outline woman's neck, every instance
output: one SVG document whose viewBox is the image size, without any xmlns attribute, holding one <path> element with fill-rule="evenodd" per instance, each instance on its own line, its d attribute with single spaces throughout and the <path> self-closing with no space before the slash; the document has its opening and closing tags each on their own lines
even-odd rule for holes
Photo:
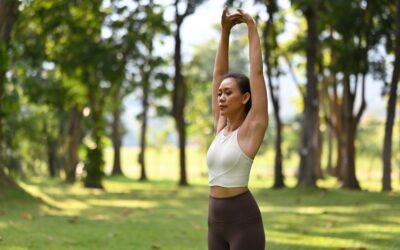
<svg viewBox="0 0 400 250">
<path fill-rule="evenodd" d="M 245 118 L 246 117 L 242 114 L 237 114 L 237 115 L 229 117 L 227 117 L 227 121 L 225 129 L 225 131 L 230 132 L 234 131 L 235 130 L 240 127 L 240 126 L 243 122 Z"/>
</svg>

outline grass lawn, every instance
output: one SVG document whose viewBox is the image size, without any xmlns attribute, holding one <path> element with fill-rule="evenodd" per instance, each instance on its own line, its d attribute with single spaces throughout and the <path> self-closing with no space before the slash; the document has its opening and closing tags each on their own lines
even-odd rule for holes
<svg viewBox="0 0 400 250">
<path fill-rule="evenodd" d="M 33 179 L 28 182 L 20 182 L 21 186 L 35 197 L 35 199 L 19 191 L 0 190 L 0 249 L 113 249 L 117 250 L 126 249 L 183 249 L 188 250 L 207 249 L 207 205 L 208 199 L 206 179 L 193 180 L 190 187 L 180 188 L 176 186 L 176 181 L 157 180 L 152 182 L 142 183 L 123 177 L 109 177 L 104 180 L 105 191 L 84 189 L 80 184 L 69 186 L 58 180 Z M 251 189 L 261 208 L 267 239 L 267 249 L 317 250 L 322 249 L 376 249 L 389 250 L 400 249 L 400 192 L 385 193 L 341 190 L 334 188 L 327 190 L 301 190 L 293 189 L 273 190 L 267 188 L 255 181 Z"/>
</svg>

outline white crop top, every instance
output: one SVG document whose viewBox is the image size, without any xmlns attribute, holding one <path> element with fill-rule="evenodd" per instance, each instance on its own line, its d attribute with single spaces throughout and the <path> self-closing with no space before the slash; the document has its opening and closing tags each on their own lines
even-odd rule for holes
<svg viewBox="0 0 400 250">
<path fill-rule="evenodd" d="M 253 160 L 246 155 L 242 150 L 239 145 L 237 137 L 238 129 L 237 129 L 230 134 L 226 136 L 223 133 L 224 129 L 219 132 L 210 146 L 207 153 L 207 161 L 209 180 L 209 186 L 234 187 L 247 187 L 249 179 L 250 171 L 253 161 Z"/>
</svg>

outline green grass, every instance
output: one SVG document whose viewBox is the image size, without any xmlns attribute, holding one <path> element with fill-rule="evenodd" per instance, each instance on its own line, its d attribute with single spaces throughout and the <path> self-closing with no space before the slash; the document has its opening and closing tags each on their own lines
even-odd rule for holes
<svg viewBox="0 0 400 250">
<path fill-rule="evenodd" d="M 33 179 L 27 182 L 20 182 L 21 186 L 36 198 L 32 198 L 20 191 L 0 190 L 0 249 L 136 249 L 140 250 L 153 249 L 207 249 L 207 208 L 208 196 L 205 178 L 194 179 L 190 187 L 178 188 L 175 180 L 160 180 L 142 183 L 123 177 L 109 177 L 104 180 L 105 191 L 84 189 L 79 183 L 72 186 L 64 184 L 59 180 Z M 264 182 L 254 180 L 251 187 L 262 211 L 268 249 L 318 250 L 323 249 L 400 249 L 400 192 L 385 193 L 341 190 L 336 188 L 315 190 L 301 189 L 274 190 L 266 188 Z M 319 185 L 332 187 L 332 180 L 327 180 Z"/>
</svg>

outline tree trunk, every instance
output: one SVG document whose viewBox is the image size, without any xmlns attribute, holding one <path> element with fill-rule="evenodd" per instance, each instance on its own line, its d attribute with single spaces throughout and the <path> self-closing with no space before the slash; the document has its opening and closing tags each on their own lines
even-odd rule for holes
<svg viewBox="0 0 400 250">
<path fill-rule="evenodd" d="M 8 65 L 8 49 L 10 41 L 11 33 L 14 24 L 17 18 L 18 14 L 18 9 L 19 1 L 0 0 L 0 64 L 0 169 L 1 173 L 0 175 L 0 179 L 4 178 L 4 179 L 8 178 L 1 169 L 5 167 L 4 149 L 5 145 L 3 122 L 5 118 L 5 112 L 3 104 L 4 103 L 5 93 L 4 89 L 5 87 L 5 75 L 7 71 Z M 6 182 L 10 182 L 5 180 L 4 180 Z"/>
<path fill-rule="evenodd" d="M 68 165 L 66 169 L 66 181 L 69 183 L 74 183 L 76 180 L 76 167 L 79 162 L 78 151 L 80 140 L 81 125 L 80 124 L 82 117 L 81 113 L 77 106 L 71 107 L 70 116 L 69 132 L 68 139 L 68 148 L 69 158 Z"/>
<path fill-rule="evenodd" d="M 1 188 L 8 187 L 14 187 L 16 186 L 15 182 L 4 173 L 4 169 L 2 168 L 0 168 L 0 186 Z"/>
<path fill-rule="evenodd" d="M 330 175 L 333 175 L 333 162 L 332 164 L 333 155 L 332 150 L 333 152 L 333 143 L 334 133 L 331 127 L 328 127 L 328 149 L 327 160 L 326 173 Z"/>
<path fill-rule="evenodd" d="M 321 179 L 325 178 L 324 177 L 321 166 L 322 157 L 323 147 L 323 139 L 322 132 L 319 125 L 319 121 L 318 123 L 317 134 L 317 142 L 318 144 L 316 154 L 316 161 L 315 159 L 316 164 L 314 167 L 315 174 L 316 180 Z M 318 118 L 319 120 L 319 116 L 318 114 Z"/>
<path fill-rule="evenodd" d="M 180 176 L 179 185 L 183 186 L 188 185 L 186 174 L 186 156 L 185 152 L 186 146 L 186 126 L 184 118 L 184 111 L 186 100 L 186 88 L 184 78 L 181 71 L 181 40 L 180 33 L 181 25 L 183 21 L 183 16 L 178 14 L 178 3 L 176 3 L 176 22 L 177 26 L 175 34 L 175 50 L 174 57 L 175 75 L 174 79 L 173 102 L 173 111 L 172 111 L 175 121 L 178 133 L 179 141 L 179 149 L 180 171 Z"/>
<path fill-rule="evenodd" d="M 143 108 L 141 120 L 142 124 L 141 125 L 140 149 L 138 160 L 141 167 L 140 177 L 139 180 L 142 181 L 146 181 L 147 179 L 146 170 L 145 159 L 147 143 L 146 139 L 147 129 L 148 111 L 149 105 L 148 101 L 149 95 L 149 78 L 147 73 L 142 69 L 143 94 L 142 101 L 142 106 Z"/>
<path fill-rule="evenodd" d="M 325 93 L 325 99 L 328 103 L 326 107 L 330 111 L 327 111 L 325 115 L 325 119 L 328 125 L 328 158 L 326 170 L 328 174 L 336 177 L 340 180 L 342 179 L 340 174 L 341 170 L 342 154 L 341 147 L 340 138 L 342 131 L 341 119 L 340 104 L 338 96 L 338 86 L 336 74 L 336 54 L 332 48 L 330 51 L 330 56 L 329 75 L 325 80 L 326 85 L 324 89 Z M 334 167 L 333 165 L 333 155 L 334 139 L 336 139 L 336 162 Z M 333 39 L 333 32 L 331 28 L 330 39 Z"/>
<path fill-rule="evenodd" d="M 46 139 L 47 149 L 47 155 L 48 161 L 47 163 L 49 176 L 54 179 L 57 175 L 57 148 L 58 146 L 56 141 L 52 136 L 49 127 L 48 120 L 45 119 L 43 122 L 44 122 L 44 134 Z"/>
<path fill-rule="evenodd" d="M 47 140 L 48 154 L 48 165 L 49 175 L 52 179 L 53 178 L 57 177 L 58 173 L 57 154 L 57 146 L 58 148 L 57 142 L 53 139 L 55 138 L 49 138 L 49 135 L 46 136 L 48 136 Z"/>
<path fill-rule="evenodd" d="M 121 144 L 122 146 L 121 130 L 120 132 L 121 127 L 120 123 L 121 119 L 121 112 L 120 105 L 115 104 L 114 110 L 113 111 L 112 132 L 112 139 L 114 154 L 114 158 L 112 171 L 112 175 L 114 176 L 118 175 L 122 175 L 121 162 Z M 118 91 L 116 91 L 116 93 L 115 102 L 119 103 L 118 96 Z"/>
<path fill-rule="evenodd" d="M 306 18 L 308 27 L 307 32 L 307 60 L 306 73 L 307 77 L 306 94 L 304 101 L 304 106 L 301 141 L 299 174 L 297 186 L 312 187 L 316 187 L 316 177 L 315 168 L 319 163 L 317 162 L 320 157 L 317 155 L 319 151 L 318 148 L 319 118 L 318 114 L 319 106 L 317 84 L 315 70 L 317 51 L 318 36 L 317 25 L 317 1 L 314 0 L 304 13 Z"/>
<path fill-rule="evenodd" d="M 342 147 L 341 136 L 343 132 L 343 123 L 341 109 L 341 105 L 339 101 L 338 93 L 338 86 L 336 76 L 336 72 L 332 73 L 333 79 L 333 84 L 334 84 L 333 88 L 332 107 L 332 112 L 333 126 L 332 126 L 336 140 L 336 149 L 337 153 L 336 164 L 335 168 L 333 170 L 333 174 L 340 180 L 344 179 L 343 178 L 341 174 L 343 171 L 343 164 L 342 166 L 343 160 L 343 154 Z"/>
<path fill-rule="evenodd" d="M 358 117 L 353 115 L 355 96 L 357 89 L 358 88 L 354 88 L 354 92 L 351 91 L 350 84 L 350 76 L 345 76 L 343 81 L 344 85 L 343 108 L 343 132 L 341 136 L 341 140 L 342 160 L 342 187 L 352 189 L 360 189 L 360 186 L 356 177 L 355 162 L 355 143 L 357 127 L 360 118 L 362 113 L 365 108 L 365 101 L 363 98 L 362 104 L 358 113 Z M 365 74 L 362 81 L 363 83 L 363 91 L 364 93 L 365 78 Z M 357 82 L 359 80 L 355 77 L 355 86 Z"/>
<path fill-rule="evenodd" d="M 342 184 L 342 187 L 346 188 L 355 189 L 360 189 L 360 186 L 358 181 L 356 177 L 355 166 L 355 143 L 354 145 L 356 135 L 355 130 L 351 128 L 351 126 L 347 127 L 347 125 L 344 132 L 347 133 L 346 140 L 344 147 L 345 156 L 342 158 L 347 160 L 343 163 L 344 169 Z"/>
<path fill-rule="evenodd" d="M 391 181 L 391 169 L 392 147 L 392 142 L 393 128 L 395 117 L 396 111 L 396 107 L 397 91 L 400 72 L 400 0 L 396 0 L 396 20 L 395 55 L 395 59 L 393 71 L 390 88 L 389 98 L 387 108 L 387 112 L 385 128 L 384 143 L 383 154 L 382 152 L 383 166 L 382 189 L 384 191 L 388 191 L 392 190 Z"/>
<path fill-rule="evenodd" d="M 84 181 L 84 186 L 90 188 L 103 188 L 102 183 L 102 179 L 104 175 L 103 169 L 104 167 L 103 150 L 102 137 L 104 130 L 104 125 L 102 107 L 102 101 L 100 98 L 96 98 L 97 92 L 96 94 L 96 90 L 88 91 L 89 95 L 89 102 L 91 111 L 90 115 L 91 121 L 91 136 L 94 143 L 93 147 L 87 149 L 88 157 L 85 167 L 87 175 Z"/>
<path fill-rule="evenodd" d="M 272 82 L 272 65 L 270 56 L 273 45 L 270 42 L 269 37 L 272 36 L 271 40 L 275 43 L 275 47 L 277 47 L 277 43 L 275 31 L 274 26 L 274 15 L 277 9 L 276 2 L 273 0 L 269 0 L 266 5 L 269 17 L 269 19 L 267 20 L 263 30 L 263 35 L 262 39 L 264 47 L 264 58 L 266 65 L 268 84 L 270 91 L 274 112 L 274 116 L 276 121 L 276 130 L 275 153 L 274 178 L 273 188 L 280 188 L 285 187 L 282 163 L 282 151 L 281 147 L 282 143 L 282 125 L 281 118 L 279 113 L 280 109 L 279 100 L 279 93 L 276 93 L 278 89 Z"/>
<path fill-rule="evenodd" d="M 274 181 L 273 188 L 281 188 L 285 187 L 283 169 L 282 158 L 282 147 L 281 149 L 282 141 L 282 124 L 278 113 L 274 115 L 276 120 L 277 125 L 276 132 L 277 132 L 275 146 L 276 153 L 275 154 L 274 178 Z M 279 112 L 279 105 L 275 111 L 275 112 Z"/>
<path fill-rule="evenodd" d="M 334 127 L 333 116 L 332 101 L 330 97 L 329 89 L 333 79 L 331 76 L 323 76 L 323 84 L 321 92 L 321 96 L 320 98 L 321 102 L 322 111 L 325 111 L 324 112 L 323 116 L 327 125 L 327 132 L 326 134 L 328 143 L 327 164 L 325 169 L 325 173 L 329 175 L 333 175 L 332 157 L 333 145 L 334 130 L 333 125 Z"/>
</svg>

